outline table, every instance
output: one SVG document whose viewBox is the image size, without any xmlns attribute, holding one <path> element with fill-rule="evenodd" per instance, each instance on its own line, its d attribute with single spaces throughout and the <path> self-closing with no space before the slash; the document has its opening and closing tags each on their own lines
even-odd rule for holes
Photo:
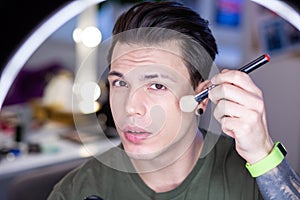
<svg viewBox="0 0 300 200">
<path fill-rule="evenodd" d="M 63 134 L 72 131 L 76 131 L 69 127 L 62 126 L 54 123 L 48 123 L 41 128 L 37 130 L 32 131 L 27 134 L 26 140 L 29 142 L 39 143 L 42 147 L 43 151 L 40 153 L 24 153 L 12 160 L 3 159 L 0 163 L 0 199 L 5 199 L 5 194 L 9 184 L 9 181 L 19 174 L 32 170 L 44 167 L 74 160 L 82 158 L 87 158 L 101 153 L 116 145 L 120 142 L 119 138 L 114 138 L 108 139 L 107 137 L 99 136 L 96 140 L 87 142 L 80 143 L 65 139 L 61 137 Z M 94 129 L 91 126 L 90 129 Z"/>
</svg>

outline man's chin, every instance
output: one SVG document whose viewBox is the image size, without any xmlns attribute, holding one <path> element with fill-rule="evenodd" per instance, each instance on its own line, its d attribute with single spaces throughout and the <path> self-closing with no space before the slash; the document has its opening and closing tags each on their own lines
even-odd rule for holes
<svg viewBox="0 0 300 200">
<path fill-rule="evenodd" d="M 127 150 L 125 149 L 126 154 L 133 160 L 148 161 L 152 160 L 156 158 L 160 155 L 160 152 L 147 152 L 137 151 L 139 152 L 132 150 Z"/>
</svg>

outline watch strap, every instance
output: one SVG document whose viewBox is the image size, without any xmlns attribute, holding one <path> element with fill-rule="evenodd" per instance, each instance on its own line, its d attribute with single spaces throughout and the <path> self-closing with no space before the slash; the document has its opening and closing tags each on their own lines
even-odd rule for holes
<svg viewBox="0 0 300 200">
<path fill-rule="evenodd" d="M 271 152 L 270 152 L 268 156 L 267 156 L 263 159 L 251 165 L 251 164 L 247 162 L 246 165 L 246 167 L 250 173 L 252 177 L 257 177 L 269 171 L 279 165 L 283 160 L 287 153 L 286 149 L 285 148 L 280 142 L 276 142 Z"/>
</svg>

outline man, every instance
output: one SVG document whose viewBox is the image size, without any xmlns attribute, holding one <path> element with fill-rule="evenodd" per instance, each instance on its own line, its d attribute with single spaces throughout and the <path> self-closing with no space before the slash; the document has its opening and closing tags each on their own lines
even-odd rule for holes
<svg viewBox="0 0 300 200">
<path fill-rule="evenodd" d="M 120 145 L 89 161 L 63 178 L 55 187 L 48 199 L 179 199 L 295 199 L 299 198 L 299 178 L 282 158 L 279 164 L 260 165 L 276 153 L 277 149 L 268 133 L 262 93 L 245 73 L 234 70 L 224 70 L 212 78 L 211 82 L 207 81 L 217 50 L 217 46 L 206 21 L 195 12 L 179 3 L 171 2 L 152 3 L 148 2 L 135 5 L 117 19 L 113 32 L 113 39 L 109 54 L 110 70 L 108 76 L 110 87 L 110 103 L 115 125 L 121 140 Z M 225 134 L 220 135 L 198 128 L 198 116 L 206 110 L 209 99 L 215 104 L 214 115 Z M 196 94 L 212 83 L 217 86 L 209 92 L 209 98 L 189 109 L 181 105 L 183 97 Z M 246 161 L 249 172 L 245 166 Z"/>
</svg>

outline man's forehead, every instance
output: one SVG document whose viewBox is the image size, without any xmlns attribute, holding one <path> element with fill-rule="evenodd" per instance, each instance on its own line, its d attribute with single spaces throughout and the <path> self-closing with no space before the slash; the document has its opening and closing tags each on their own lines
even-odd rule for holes
<svg viewBox="0 0 300 200">
<path fill-rule="evenodd" d="M 117 42 L 113 50 L 112 58 L 112 62 L 117 59 L 125 55 L 132 55 L 145 54 L 152 55 L 156 53 L 159 54 L 168 54 L 176 56 L 180 58 L 182 57 L 180 46 L 177 42 L 167 41 L 169 42 L 162 42 L 153 44 L 137 43 L 125 43 Z"/>
<path fill-rule="evenodd" d="M 173 69 L 168 66 L 164 65 L 160 65 L 155 64 L 151 65 L 148 65 L 140 66 L 136 68 L 132 68 L 129 72 L 128 70 L 124 75 L 122 72 L 116 70 L 112 70 L 109 72 L 109 76 L 115 76 L 127 79 L 129 79 L 133 77 L 138 80 L 140 81 L 144 81 L 156 79 L 166 79 L 173 82 L 176 82 L 181 79 L 186 79 L 182 75 L 178 73 Z"/>
<path fill-rule="evenodd" d="M 111 70 L 115 70 L 120 72 L 124 74 L 136 67 L 145 66 L 150 66 L 147 70 L 154 69 L 159 69 L 159 72 L 169 72 L 167 73 L 160 73 L 163 74 L 171 74 L 172 71 L 179 74 L 185 78 L 189 79 L 189 73 L 180 52 L 180 48 L 178 44 L 174 42 L 167 42 L 160 46 L 156 45 L 148 45 L 127 43 L 123 43 L 117 42 L 114 49 L 111 62 Z"/>
</svg>

